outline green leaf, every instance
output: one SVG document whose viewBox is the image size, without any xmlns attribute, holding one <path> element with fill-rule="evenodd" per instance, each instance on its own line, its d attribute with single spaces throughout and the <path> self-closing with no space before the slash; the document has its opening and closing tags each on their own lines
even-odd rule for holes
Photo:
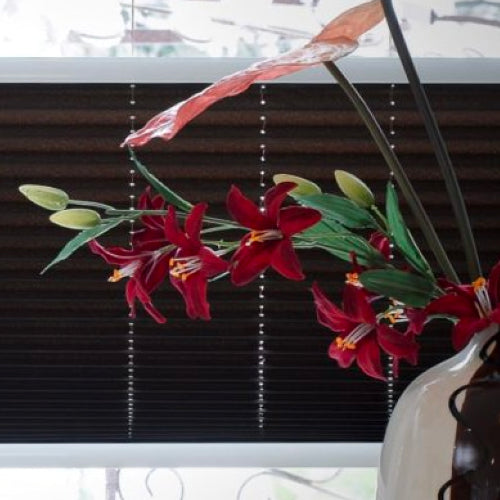
<svg viewBox="0 0 500 500">
<path fill-rule="evenodd" d="M 321 242 L 321 247 L 325 250 L 339 258 L 348 262 L 352 261 L 352 253 L 355 253 L 357 260 L 359 264 L 370 268 L 377 267 L 386 267 L 387 264 L 382 254 L 366 241 L 363 237 L 353 234 L 334 234 Z"/>
<path fill-rule="evenodd" d="M 433 281 L 420 276 L 415 275 L 399 270 L 389 269 L 387 270 L 371 270 L 363 272 L 359 278 L 362 285 L 372 292 L 400 301 L 409 306 L 414 307 L 423 307 L 427 305 L 432 298 L 435 287 Z"/>
<path fill-rule="evenodd" d="M 139 162 L 133 150 L 129 148 L 130 155 L 136 167 L 147 181 L 167 202 L 184 211 L 189 211 L 193 208 L 192 204 L 182 198 L 169 188 L 148 170 L 146 166 Z"/>
<path fill-rule="evenodd" d="M 300 233 L 300 235 L 309 238 L 314 238 L 315 241 L 319 241 L 325 238 L 331 237 L 333 233 L 334 234 L 353 234 L 347 229 L 336 221 L 332 219 L 326 219 L 324 218 L 317 223 L 304 231 Z"/>
<path fill-rule="evenodd" d="M 321 212 L 324 217 L 328 219 L 332 219 L 349 228 L 377 228 L 377 223 L 371 214 L 365 209 L 360 207 L 350 200 L 333 194 L 325 193 L 321 194 L 306 196 L 294 196 L 295 199 L 302 205 L 316 209 Z"/>
<path fill-rule="evenodd" d="M 390 181 L 387 185 L 386 200 L 386 206 L 387 220 L 389 227 L 389 231 L 395 244 L 411 266 L 418 271 L 424 274 L 432 275 L 431 268 L 415 242 L 403 219 L 402 215 L 399 209 L 398 199 L 396 191 L 393 184 Z"/>
<path fill-rule="evenodd" d="M 106 219 L 102 224 L 80 232 L 80 233 L 66 243 L 57 256 L 42 270 L 40 274 L 44 274 L 47 270 L 56 264 L 66 259 L 74 253 L 79 248 L 91 240 L 105 233 L 118 225 L 123 221 L 128 219 L 125 216 L 124 218 Z"/>
<path fill-rule="evenodd" d="M 355 253 L 359 264 L 369 267 L 386 267 L 385 257 L 377 250 L 364 238 L 351 232 L 335 221 L 328 219 L 323 219 L 316 224 L 300 234 L 296 239 L 304 241 L 314 247 L 319 247 L 341 259 L 351 263 L 353 251 Z"/>
</svg>

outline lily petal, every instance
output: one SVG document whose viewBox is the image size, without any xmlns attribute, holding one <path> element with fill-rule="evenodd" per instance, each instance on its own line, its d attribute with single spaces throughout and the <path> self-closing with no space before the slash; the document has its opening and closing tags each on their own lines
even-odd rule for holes
<svg viewBox="0 0 500 500">
<path fill-rule="evenodd" d="M 210 277 L 223 273 L 227 271 L 230 264 L 224 260 L 220 257 L 214 253 L 214 251 L 207 247 L 202 247 L 198 254 L 202 261 L 202 271 L 205 276 Z"/>
<path fill-rule="evenodd" d="M 452 330 L 452 344 L 455 350 L 459 351 L 466 346 L 474 334 L 479 332 L 486 328 L 491 322 L 487 319 L 461 318 Z"/>
<path fill-rule="evenodd" d="M 180 228 L 177 221 L 176 212 L 174 207 L 171 204 L 168 209 L 168 213 L 165 219 L 165 226 L 164 226 L 166 238 L 175 245 L 182 248 L 189 246 L 189 241 L 184 232 Z"/>
<path fill-rule="evenodd" d="M 282 204 L 285 199 L 290 191 L 298 185 L 292 182 L 283 182 L 267 190 L 264 196 L 264 204 L 266 211 L 266 216 L 275 223 L 277 222 L 278 218 L 278 214 L 280 210 Z"/>
<path fill-rule="evenodd" d="M 89 249 L 94 253 L 102 257 L 108 264 L 122 266 L 127 264 L 133 261 L 149 255 L 149 252 L 140 252 L 130 249 L 125 249 L 121 247 L 104 247 L 94 239 L 88 242 Z"/>
<path fill-rule="evenodd" d="M 285 236 L 291 236 L 294 234 L 299 233 L 319 222 L 321 219 L 321 213 L 314 209 L 305 207 L 293 206 L 284 208 L 279 211 L 278 227 Z"/>
<path fill-rule="evenodd" d="M 242 286 L 249 283 L 265 270 L 270 264 L 274 247 L 273 243 L 256 243 L 249 246 L 246 246 L 243 240 L 241 245 L 232 256 L 230 266 L 232 283 L 237 286 Z"/>
<path fill-rule="evenodd" d="M 405 334 L 400 332 L 394 328 L 390 328 L 387 324 L 379 324 L 376 329 L 377 333 L 377 340 L 380 346 L 386 353 L 395 357 L 404 359 L 414 366 L 417 362 L 419 345 L 415 342 L 413 334 Z"/>
<path fill-rule="evenodd" d="M 328 354 L 330 358 L 336 360 L 341 368 L 347 368 L 351 366 L 353 362 L 356 358 L 355 350 L 343 349 L 338 347 L 336 342 L 334 340 L 329 347 Z"/>
<path fill-rule="evenodd" d="M 341 333 L 346 334 L 357 326 L 345 313 L 332 302 L 327 297 L 316 282 L 314 282 L 311 289 L 314 299 L 319 323 L 337 333 Z"/>
<path fill-rule="evenodd" d="M 135 230 L 132 236 L 132 246 L 135 250 L 143 252 L 152 252 L 168 245 L 169 242 L 165 239 L 164 229 L 152 229 L 149 227 Z"/>
<path fill-rule="evenodd" d="M 189 318 L 194 319 L 200 318 L 206 320 L 210 320 L 210 306 L 206 299 L 207 293 L 207 279 L 199 273 L 194 273 L 185 281 L 175 278 L 171 278 L 171 282 L 183 297 L 186 305 L 186 312 Z"/>
<path fill-rule="evenodd" d="M 138 281 L 134 279 L 130 279 L 127 283 L 126 290 L 126 298 L 130 308 L 132 317 L 135 317 L 135 298 L 137 297 L 142 304 L 147 313 L 158 323 L 165 323 L 166 319 L 156 308 L 153 304 L 149 295 L 142 287 Z"/>
<path fill-rule="evenodd" d="M 343 298 L 343 307 L 346 314 L 355 322 L 375 325 L 376 321 L 376 316 L 374 311 L 368 300 L 367 294 L 365 289 L 352 285 L 348 284 L 344 287 Z"/>
<path fill-rule="evenodd" d="M 147 293 L 150 294 L 159 287 L 169 273 L 169 261 L 171 253 L 164 254 L 155 259 L 152 259 L 146 263 L 140 271 L 140 274 L 137 278 Z"/>
<path fill-rule="evenodd" d="M 276 271 L 286 278 L 293 280 L 303 280 L 305 277 L 302 271 L 302 268 L 300 262 L 291 242 L 289 238 L 285 238 L 274 245 L 275 246 L 270 264 Z"/>
<path fill-rule="evenodd" d="M 428 312 L 424 309 L 411 308 L 407 307 L 405 310 L 405 314 L 408 319 L 407 333 L 419 335 L 423 331 L 425 324 L 427 320 Z"/>
<path fill-rule="evenodd" d="M 258 206 L 241 192 L 236 186 L 232 185 L 227 196 L 227 209 L 232 218 L 245 227 L 256 230 L 260 230 L 273 228 L 274 226 L 272 221 L 261 213 Z"/>
<path fill-rule="evenodd" d="M 160 137 L 165 140 L 170 140 L 189 122 L 210 106 L 222 98 L 239 94 L 245 90 L 257 80 L 271 80 L 323 62 L 335 60 L 352 52 L 357 46 L 357 38 L 377 24 L 383 19 L 383 11 L 379 0 L 374 0 L 348 10 L 333 20 L 309 43 L 303 47 L 286 53 L 279 56 L 256 63 L 244 70 L 237 72 L 222 79 L 184 101 L 180 102 L 150 119 L 143 128 L 129 135 L 122 145 L 141 146 L 154 137 Z"/>
<path fill-rule="evenodd" d="M 390 242 L 388 238 L 382 233 L 377 230 L 370 235 L 369 242 L 371 246 L 372 246 L 382 254 L 386 260 L 390 260 L 391 252 Z"/>
<path fill-rule="evenodd" d="M 428 304 L 425 310 L 429 315 L 436 314 L 445 314 L 455 316 L 459 318 L 466 317 L 478 317 L 478 313 L 475 307 L 473 298 L 466 295 L 447 294 L 434 300 Z"/>
<path fill-rule="evenodd" d="M 370 377 L 385 381 L 386 379 L 384 375 L 380 355 L 380 350 L 376 341 L 372 335 L 362 340 L 357 347 L 357 356 L 356 354 L 357 363 L 361 370 Z"/>
<path fill-rule="evenodd" d="M 494 304 L 500 303 L 500 262 L 498 262 L 492 269 L 489 276 L 488 283 L 488 291 L 492 300 Z"/>
<path fill-rule="evenodd" d="M 204 214 L 208 206 L 206 203 L 197 203 L 191 210 L 185 221 L 185 231 L 190 240 L 198 245 L 201 244 L 200 239 L 200 232 L 202 227 Z"/>
<path fill-rule="evenodd" d="M 165 206 L 165 201 L 160 195 L 156 195 L 153 199 L 151 196 L 151 186 L 147 186 L 146 188 L 139 198 L 137 208 L 140 210 L 163 210 Z M 164 216 L 160 215 L 143 215 L 141 218 L 141 222 L 147 227 L 153 229 L 163 229 L 163 222 Z"/>
</svg>

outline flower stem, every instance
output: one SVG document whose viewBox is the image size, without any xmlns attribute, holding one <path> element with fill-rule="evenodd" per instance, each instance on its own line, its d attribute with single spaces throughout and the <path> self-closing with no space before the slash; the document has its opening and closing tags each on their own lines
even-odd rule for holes
<svg viewBox="0 0 500 500">
<path fill-rule="evenodd" d="M 325 67 L 332 75 L 349 98 L 363 120 L 395 178 L 427 241 L 440 267 L 447 278 L 454 282 L 459 282 L 458 277 L 450 261 L 424 208 L 403 168 L 391 147 L 379 124 L 366 103 L 359 93 L 333 62 L 324 62 Z"/>
<path fill-rule="evenodd" d="M 68 204 L 80 206 L 86 206 L 90 207 L 99 208 L 107 211 L 110 210 L 114 210 L 114 207 L 104 204 L 97 202 L 79 200 L 75 200 L 71 199 L 69 201 L 68 199 Z"/>
<path fill-rule="evenodd" d="M 406 74 L 418 108 L 423 117 L 425 126 L 443 175 L 450 200 L 456 219 L 466 256 L 469 275 L 472 281 L 481 275 L 480 262 L 464 200 L 459 186 L 457 177 L 436 119 L 430 105 L 425 91 L 420 81 L 400 28 L 391 0 L 382 0 L 382 4 L 390 31 L 400 59 Z"/>
<path fill-rule="evenodd" d="M 143 215 L 162 216 L 166 216 L 168 212 L 167 210 L 129 210 L 110 209 L 106 210 L 106 215 L 111 215 L 128 216 L 132 219 L 135 219 Z M 204 216 L 203 221 L 208 224 L 213 224 L 226 227 L 234 229 L 246 229 L 237 223 L 229 220 L 211 217 Z M 184 212 L 178 212 L 175 214 L 181 218 L 185 218 L 188 214 Z"/>
<path fill-rule="evenodd" d="M 387 219 L 384 215 L 376 205 L 372 205 L 370 208 L 371 211 L 376 214 L 384 226 L 383 232 L 387 234 L 388 228 L 388 223 Z"/>
</svg>

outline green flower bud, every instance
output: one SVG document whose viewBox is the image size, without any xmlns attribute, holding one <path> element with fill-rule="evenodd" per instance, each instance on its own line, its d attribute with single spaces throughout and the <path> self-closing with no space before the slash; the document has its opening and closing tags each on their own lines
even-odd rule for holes
<svg viewBox="0 0 500 500">
<path fill-rule="evenodd" d="M 273 176 L 273 180 L 276 185 L 280 183 L 287 182 L 292 182 L 298 185 L 291 192 L 290 190 L 290 195 L 295 196 L 305 196 L 312 195 L 321 194 L 322 192 L 319 186 L 313 182 L 303 178 L 297 176 L 286 174 L 277 174 Z"/>
<path fill-rule="evenodd" d="M 369 208 L 375 204 L 375 199 L 373 194 L 369 187 L 361 180 L 352 174 L 343 170 L 335 170 L 334 175 L 338 186 L 345 196 L 362 208 Z"/>
<path fill-rule="evenodd" d="M 52 211 L 57 211 L 65 209 L 69 201 L 69 196 L 62 190 L 48 186 L 27 184 L 19 187 L 19 191 L 29 200 L 35 204 Z"/>
<path fill-rule="evenodd" d="M 101 218 L 99 213 L 93 210 L 85 209 L 67 209 L 52 214 L 49 219 L 52 223 L 66 228 L 80 230 L 88 229 L 96 226 L 101 223 Z"/>
</svg>

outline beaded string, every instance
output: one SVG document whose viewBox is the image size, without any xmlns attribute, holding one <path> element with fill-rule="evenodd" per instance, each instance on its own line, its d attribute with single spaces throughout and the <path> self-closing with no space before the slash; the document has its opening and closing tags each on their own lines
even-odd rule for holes
<svg viewBox="0 0 500 500">
<path fill-rule="evenodd" d="M 394 408 L 394 386 L 395 382 L 393 366 L 394 360 L 393 356 L 387 356 L 387 363 L 386 371 L 387 375 L 387 413 L 389 417 L 392 415 Z M 395 113 L 396 104 L 395 97 L 395 84 L 391 83 L 389 89 L 389 106 L 390 110 L 389 123 L 389 141 L 391 149 L 395 150 L 396 148 L 394 141 L 396 135 L 395 124 Z M 390 244 L 391 250 L 391 258 L 393 258 L 392 254 L 393 244 Z M 393 175 L 392 170 L 390 174 L 392 180 Z M 393 325 L 389 326 L 393 328 Z"/>
<path fill-rule="evenodd" d="M 264 373 L 266 360 L 265 355 L 265 276 L 264 273 L 259 276 L 258 285 L 258 378 L 258 403 L 257 418 L 259 431 L 263 433 L 265 422 L 265 380 Z M 260 99 L 259 103 L 262 111 L 260 118 L 260 128 L 259 133 L 261 137 L 259 157 L 259 182 L 260 192 L 259 203 L 260 211 L 264 213 L 264 191 L 266 187 L 266 144 L 265 140 L 266 132 L 266 116 L 264 112 L 266 104 L 266 85 L 260 85 Z"/>
<path fill-rule="evenodd" d="M 135 389 L 134 385 L 135 377 L 135 350 L 134 345 L 135 323 L 135 319 L 131 307 L 128 322 L 127 355 L 127 435 L 129 440 L 133 438 L 135 407 Z M 135 83 L 130 83 L 129 88 L 129 102 L 130 110 L 129 121 L 130 133 L 135 133 L 135 122 L 136 118 L 135 113 L 136 98 L 135 93 L 136 87 Z M 136 185 L 135 181 L 136 171 L 132 165 L 128 171 L 129 203 L 129 210 L 135 210 L 135 187 Z M 133 57 L 135 51 L 134 46 L 135 10 L 134 0 L 131 1 L 131 53 Z M 131 248 L 133 244 L 134 226 L 134 220 L 130 220 L 129 235 L 129 244 Z M 133 158 L 129 157 L 130 161 L 133 162 Z"/>
</svg>

